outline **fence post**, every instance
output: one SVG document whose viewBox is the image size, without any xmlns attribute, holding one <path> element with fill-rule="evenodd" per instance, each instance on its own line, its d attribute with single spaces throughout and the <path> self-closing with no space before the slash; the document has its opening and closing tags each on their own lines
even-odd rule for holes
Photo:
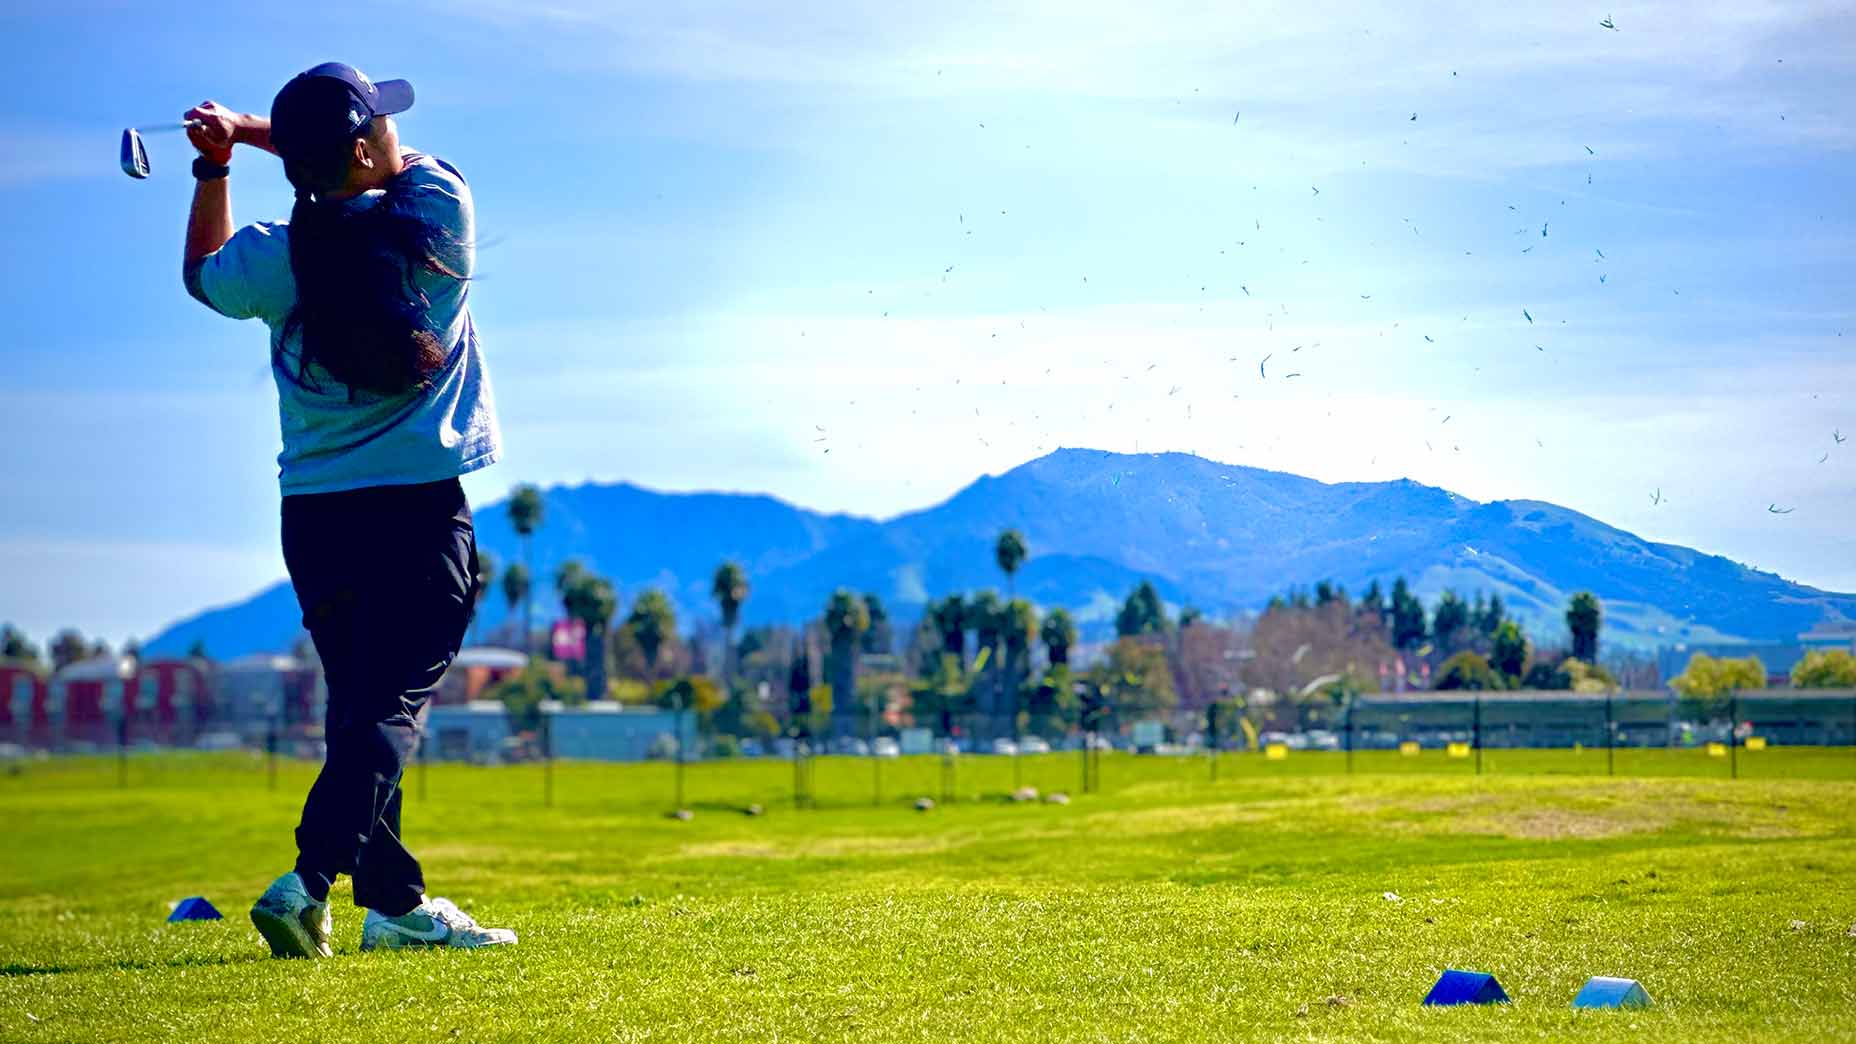
<svg viewBox="0 0 1856 1044">
<path fill-rule="evenodd" d="M 1344 728 L 1345 744 L 1346 770 L 1349 775 L 1354 774 L 1354 725 L 1352 720 L 1356 704 L 1355 696 L 1348 696 Z"/>
<path fill-rule="evenodd" d="M 1737 779 L 1737 758 L 1738 740 L 1737 733 L 1738 717 L 1737 692 L 1730 693 L 1728 747 L 1730 764 L 1730 778 Z"/>
<path fill-rule="evenodd" d="M 681 693 L 676 698 L 675 720 L 678 732 L 675 750 L 675 787 L 674 810 L 682 810 L 684 806 L 684 749 L 688 728 L 685 717 Z"/>
<path fill-rule="evenodd" d="M 1215 701 L 1208 707 L 1207 716 L 1207 730 L 1209 738 L 1210 781 L 1216 783 L 1218 775 L 1220 705 Z"/>
<path fill-rule="evenodd" d="M 128 717 L 125 700 L 125 707 L 118 715 L 118 783 L 119 789 L 127 789 L 127 759 Z"/>
<path fill-rule="evenodd" d="M 803 788 L 801 774 L 800 730 L 795 725 L 791 730 L 793 769 L 793 799 L 795 811 L 803 807 L 802 800 Z"/>
<path fill-rule="evenodd" d="M 552 739 L 552 716 L 544 713 L 542 717 L 542 755 L 544 774 L 544 807 L 553 808 L 553 777 L 554 749 Z"/>
<path fill-rule="evenodd" d="M 1482 772 L 1481 715 L 1482 701 L 1479 695 L 1474 698 L 1473 707 L 1472 730 L 1472 741 L 1475 759 L 1475 774 L 1479 776 Z"/>
<path fill-rule="evenodd" d="M 880 807 L 882 798 L 881 775 L 881 758 L 876 755 L 875 740 L 877 736 L 877 722 L 881 714 L 883 696 L 877 693 L 872 700 L 872 705 L 868 707 L 866 735 L 867 749 L 873 765 L 873 807 Z"/>
<path fill-rule="evenodd" d="M 1615 729 L 1613 709 L 1613 697 L 1608 689 L 1605 698 L 1605 730 L 1607 761 L 1607 776 L 1615 776 L 1614 756 L 1615 736 Z"/>
<path fill-rule="evenodd" d="M 953 713 L 944 705 L 941 714 L 941 800 L 944 805 L 952 802 L 955 782 L 955 760 L 957 753 Z"/>
<path fill-rule="evenodd" d="M 272 791 L 277 790 L 277 750 L 278 744 L 277 725 L 274 719 L 266 734 L 267 766 L 267 788 Z"/>
</svg>

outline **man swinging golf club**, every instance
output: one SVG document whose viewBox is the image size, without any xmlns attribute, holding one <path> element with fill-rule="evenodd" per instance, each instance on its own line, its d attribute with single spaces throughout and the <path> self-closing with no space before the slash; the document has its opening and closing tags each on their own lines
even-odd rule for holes
<svg viewBox="0 0 1856 1044">
<path fill-rule="evenodd" d="M 489 381 L 466 301 L 474 259 L 471 193 L 455 167 L 400 146 L 393 116 L 410 108 L 414 95 L 407 81 L 372 82 L 351 66 L 330 62 L 297 75 L 276 95 L 269 120 L 207 102 L 187 112 L 197 182 L 187 229 L 183 275 L 188 293 L 224 316 L 265 321 L 281 418 L 281 533 L 288 572 L 324 671 L 327 689 L 326 760 L 307 797 L 296 834 L 297 862 L 259 897 L 250 916 L 276 956 L 332 956 L 329 890 L 338 873 L 352 876 L 355 905 L 366 908 L 360 949 L 436 946 L 471 948 L 517 942 L 514 931 L 481 927 L 449 900 L 426 898 L 421 867 L 400 840 L 401 776 L 418 740 L 418 714 L 459 648 L 475 602 L 478 567 L 472 516 L 458 477 L 496 461 L 500 448 Z M 290 220 L 233 227 L 227 185 L 233 146 L 242 143 L 275 152 L 296 195 Z"/>
</svg>

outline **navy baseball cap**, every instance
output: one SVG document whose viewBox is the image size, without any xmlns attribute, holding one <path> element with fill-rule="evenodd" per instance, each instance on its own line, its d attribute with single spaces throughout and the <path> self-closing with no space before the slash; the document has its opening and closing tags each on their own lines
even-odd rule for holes
<svg viewBox="0 0 1856 1044">
<path fill-rule="evenodd" d="M 374 116 L 402 113 L 412 106 L 415 92 L 407 80 L 371 81 L 355 67 L 331 61 L 301 72 L 283 87 L 275 97 L 271 112 L 271 144 L 284 158 L 309 157 L 353 139 Z"/>
</svg>

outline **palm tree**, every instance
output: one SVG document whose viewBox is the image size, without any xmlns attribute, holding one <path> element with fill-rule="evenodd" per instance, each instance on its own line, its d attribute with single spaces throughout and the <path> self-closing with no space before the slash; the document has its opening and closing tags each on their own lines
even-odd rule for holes
<svg viewBox="0 0 1856 1044">
<path fill-rule="evenodd" d="M 1023 534 L 1015 529 L 1007 529 L 999 536 L 995 546 L 995 557 L 997 563 L 1006 576 L 1008 587 L 1008 600 L 1015 598 L 1015 574 L 1029 553 Z"/>
<path fill-rule="evenodd" d="M 874 592 L 866 592 L 862 595 L 870 620 L 869 628 L 862 637 L 859 651 L 869 654 L 890 654 L 893 650 L 894 637 L 891 630 L 887 611 L 879 595 Z"/>
<path fill-rule="evenodd" d="M 1039 620 L 1035 609 L 1027 600 L 1011 599 L 1000 614 L 1004 654 L 1002 676 L 1007 698 L 1000 701 L 1000 709 L 1010 715 L 1013 735 L 1017 736 L 1017 719 L 1022 700 L 1023 681 L 1029 674 L 1030 651 L 1039 634 Z"/>
<path fill-rule="evenodd" d="M 647 680 L 656 681 L 659 654 L 664 644 L 675 637 L 675 613 L 667 597 L 660 589 L 648 588 L 639 594 L 627 619 L 626 626 L 645 657 Z"/>
<path fill-rule="evenodd" d="M 1572 639 L 1571 656 L 1588 664 L 1596 664 L 1598 654 L 1598 639 L 1602 616 L 1602 609 L 1599 600 L 1591 592 L 1581 592 L 1574 595 L 1570 601 L 1566 614 L 1566 620 Z"/>
<path fill-rule="evenodd" d="M 557 567 L 554 578 L 554 588 L 561 607 L 562 614 L 565 619 L 574 620 L 580 619 L 574 612 L 569 602 L 570 594 L 584 581 L 591 579 L 592 575 L 577 558 L 569 558 Z M 584 665 L 586 661 L 583 654 L 581 674 L 585 680 Z M 583 639 L 587 637 L 583 630 Z M 589 689 L 589 696 L 593 695 Z"/>
<path fill-rule="evenodd" d="M 745 572 L 739 564 L 731 560 L 722 563 L 716 570 L 712 578 L 711 593 L 719 608 L 724 632 L 724 647 L 722 661 L 722 672 L 725 691 L 732 691 L 733 661 L 735 654 L 734 630 L 738 622 L 740 608 L 749 594 L 750 586 Z"/>
<path fill-rule="evenodd" d="M 588 699 L 602 699 L 606 696 L 605 641 L 606 628 L 617 608 L 617 593 L 609 580 L 581 571 L 563 594 L 564 607 L 571 618 L 581 621 L 585 627 L 584 659 L 582 672 L 587 684 Z"/>
<path fill-rule="evenodd" d="M 502 591 L 511 616 L 518 604 L 526 604 L 531 588 L 529 570 L 523 562 L 514 562 L 504 571 L 502 577 Z M 525 639 L 524 646 L 527 653 L 527 643 Z"/>
<path fill-rule="evenodd" d="M 990 719 L 1000 714 L 1003 700 L 1004 650 L 998 647 L 1005 623 L 1004 607 L 993 590 L 987 589 L 976 593 L 966 605 L 965 621 L 974 631 L 976 648 L 983 651 L 988 661 L 982 674 L 989 673 L 991 680 L 991 695 L 983 709 Z"/>
<path fill-rule="evenodd" d="M 1148 633 L 1165 635 L 1168 629 L 1168 622 L 1161 599 L 1151 582 L 1143 580 L 1128 597 L 1117 615 L 1117 632 L 1120 637 L 1136 636 Z"/>
<path fill-rule="evenodd" d="M 583 580 L 591 575 L 580 560 L 576 558 L 569 558 L 557 568 L 554 579 L 555 590 L 565 612 L 568 594 Z"/>
<path fill-rule="evenodd" d="M 928 611 L 934 627 L 941 637 L 943 653 L 955 657 L 957 667 L 964 672 L 966 665 L 965 653 L 966 649 L 965 629 L 968 621 L 968 612 L 963 597 L 958 594 L 953 594 L 940 601 L 930 604 Z"/>
<path fill-rule="evenodd" d="M 860 597 L 841 587 L 829 599 L 824 612 L 824 626 L 831 643 L 832 672 L 832 718 L 834 735 L 850 735 L 855 718 L 857 651 L 860 638 L 870 625 L 867 603 Z"/>
<path fill-rule="evenodd" d="M 1045 618 L 1041 627 L 1041 638 L 1045 645 L 1050 666 L 1068 665 L 1069 649 L 1077 642 L 1077 628 L 1071 615 L 1063 608 L 1054 608 Z"/>
<path fill-rule="evenodd" d="M 508 504 L 508 513 L 511 524 L 521 539 L 523 563 L 526 574 L 532 574 L 533 567 L 531 537 L 543 522 L 544 508 L 541 492 L 535 485 L 526 483 L 517 486 L 512 492 Z M 532 656 L 532 600 L 530 586 L 525 583 L 523 602 L 523 651 Z"/>
</svg>

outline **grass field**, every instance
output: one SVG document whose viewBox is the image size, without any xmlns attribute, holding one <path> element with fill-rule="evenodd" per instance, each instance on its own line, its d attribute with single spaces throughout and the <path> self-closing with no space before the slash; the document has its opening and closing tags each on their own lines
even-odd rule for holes
<svg viewBox="0 0 1856 1044">
<path fill-rule="evenodd" d="M 1207 1039 L 1856 1040 L 1856 751 L 1742 751 L 1738 781 L 1700 752 L 1630 752 L 1632 778 L 1603 778 L 1604 752 L 1485 752 L 1483 776 L 1460 758 L 1362 755 L 1351 777 L 1328 755 L 1224 758 L 1215 784 L 1204 760 L 1104 756 L 1103 789 L 1064 806 L 1004 802 L 1014 772 L 1008 759 L 963 759 L 952 802 L 920 815 L 909 802 L 941 791 L 938 760 L 887 762 L 879 805 L 871 762 L 821 758 L 813 772 L 819 810 L 792 810 L 790 763 L 748 762 L 690 766 L 685 790 L 694 821 L 671 821 L 668 766 L 561 764 L 553 772 L 554 807 L 542 807 L 542 769 L 435 766 L 408 781 L 407 830 L 434 890 L 523 935 L 514 951 L 356 954 L 360 917 L 337 887 L 337 958 L 317 963 L 271 961 L 243 914 L 252 897 L 292 860 L 290 829 L 314 766 L 285 762 L 271 791 L 261 765 L 241 755 L 132 757 L 125 790 L 110 759 L 36 762 L 0 779 L 0 1040 L 130 1041 Z M 1418 1002 L 1445 966 L 1494 971 L 1516 1003 L 1491 1009 L 1423 1009 Z M 1657 1002 L 1645 1011 L 1572 1011 L 1570 998 L 1591 973 L 1640 978 Z M 1077 756 L 1052 754 L 1017 766 L 1024 784 L 1076 792 Z M 165 925 L 167 903 L 193 893 L 211 897 L 227 921 Z"/>
</svg>

